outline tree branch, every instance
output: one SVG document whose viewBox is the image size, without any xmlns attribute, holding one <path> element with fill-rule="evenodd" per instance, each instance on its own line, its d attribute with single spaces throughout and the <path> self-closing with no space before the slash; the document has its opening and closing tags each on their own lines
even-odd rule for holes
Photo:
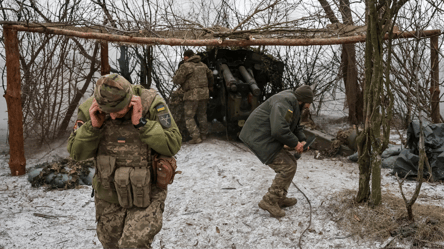
<svg viewBox="0 0 444 249">
<path fill-rule="evenodd" d="M 235 31 L 241 26 L 250 20 L 254 15 L 258 13 L 266 10 L 275 6 L 281 0 L 276 0 L 275 2 L 268 6 L 262 9 L 259 9 L 260 5 L 264 2 L 259 3 L 257 7 L 251 15 L 247 17 L 247 18 L 236 26 L 232 31 Z"/>
</svg>

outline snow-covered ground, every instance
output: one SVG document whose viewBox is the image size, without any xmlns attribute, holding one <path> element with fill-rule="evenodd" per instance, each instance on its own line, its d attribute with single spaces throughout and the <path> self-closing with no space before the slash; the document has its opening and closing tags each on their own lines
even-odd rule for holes
<svg viewBox="0 0 444 249">
<path fill-rule="evenodd" d="M 193 145 L 184 144 L 177 156 L 178 168 L 183 173 L 176 175 L 174 184 L 170 185 L 164 215 L 163 229 L 155 238 L 153 248 L 297 248 L 301 233 L 309 226 L 310 210 L 308 202 L 293 185 L 289 190 L 289 196 L 294 196 L 299 200 L 296 206 L 285 209 L 287 215 L 280 219 L 271 218 L 267 212 L 258 208 L 257 204 L 270 186 L 275 174 L 271 169 L 264 165 L 241 143 L 224 141 L 216 138 L 210 138 L 201 144 Z M 60 191 L 47 191 L 43 188 L 32 188 L 26 176 L 10 177 L 7 155 L 0 155 L 0 248 L 102 248 L 95 232 L 94 200 L 90 197 L 92 187 Z M 310 200 L 313 209 L 311 230 L 304 233 L 301 244 L 302 248 L 379 248 L 382 243 L 361 240 L 337 228 L 336 224 L 328 213 L 327 207 L 330 202 L 334 201 L 332 195 L 343 190 L 358 188 L 358 165 L 343 159 L 330 159 L 316 160 L 311 152 L 307 152 L 298 162 L 298 168 L 294 181 Z M 58 157 L 67 157 L 66 147 L 63 143 L 59 148 L 27 157 L 27 167 Z M 396 179 L 384 168 L 382 174 L 383 191 L 389 191 L 400 196 Z M 431 185 L 426 183 L 421 190 L 429 196 L 444 196 L 443 185 Z M 444 198 L 421 198 L 416 202 L 444 206 Z M 415 184 L 410 181 L 404 188 L 411 191 Z"/>
</svg>

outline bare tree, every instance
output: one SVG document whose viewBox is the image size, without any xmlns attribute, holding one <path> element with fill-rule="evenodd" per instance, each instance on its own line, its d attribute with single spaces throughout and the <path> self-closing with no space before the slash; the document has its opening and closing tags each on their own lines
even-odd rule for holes
<svg viewBox="0 0 444 249">
<path fill-rule="evenodd" d="M 419 158 L 418 173 L 416 185 L 415 190 L 410 200 L 407 200 L 403 190 L 403 184 L 405 180 L 408 176 L 408 172 L 402 181 L 399 180 L 397 173 L 396 175 L 397 179 L 397 180 L 400 190 L 402 197 L 406 206 L 407 214 L 408 214 L 408 218 L 410 221 L 414 221 L 413 210 L 412 208 L 419 195 L 421 188 L 423 180 L 423 176 L 424 164 L 428 164 L 427 156 L 425 150 L 425 145 L 424 141 L 425 141 L 422 123 L 422 121 L 420 118 L 420 136 L 418 146 L 419 144 Z"/>
<path fill-rule="evenodd" d="M 93 79 L 100 63 L 97 59 L 97 45 L 94 53 L 91 48 L 92 42 L 79 41 L 74 38 L 26 33 L 19 33 L 20 58 L 22 74 L 22 105 L 25 136 L 36 138 L 40 143 L 49 141 L 64 133 L 67 129 L 73 114 Z M 87 7 L 78 0 L 53 2 L 50 8 L 46 8 L 38 2 L 32 0 L 28 1 L 9 1 L 9 8 L 3 6 L 3 12 L 14 12 L 17 16 L 10 21 L 39 22 L 43 21 L 48 23 L 55 22 L 67 25 L 74 24 L 80 21 L 85 21 L 89 11 L 85 11 Z M 89 68 L 91 72 L 85 72 Z"/>
<path fill-rule="evenodd" d="M 359 190 L 356 199 L 357 202 L 367 201 L 370 194 L 370 176 L 372 177 L 371 194 L 369 201 L 371 205 L 375 206 L 381 204 L 381 154 L 387 147 L 389 141 L 390 129 L 390 121 L 392 117 L 394 99 L 390 85 L 390 72 L 392 48 L 391 38 L 389 39 L 385 47 L 384 37 L 387 32 L 392 36 L 394 24 L 398 11 L 407 1 L 387 1 L 367 0 L 366 5 L 367 35 L 366 40 L 365 63 L 364 106 L 364 130 L 358 135 L 357 144 L 359 155 L 359 161 L 358 159 L 360 173 L 359 184 Z M 386 66 L 384 68 L 384 53 L 387 54 Z"/>
</svg>

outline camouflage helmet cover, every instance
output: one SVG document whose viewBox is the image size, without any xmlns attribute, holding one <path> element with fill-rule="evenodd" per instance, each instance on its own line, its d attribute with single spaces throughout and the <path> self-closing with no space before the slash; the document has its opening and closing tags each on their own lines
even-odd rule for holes
<svg viewBox="0 0 444 249">
<path fill-rule="evenodd" d="M 133 94 L 132 89 L 130 82 L 123 77 L 117 74 L 107 74 L 109 75 L 104 75 L 97 81 L 95 90 L 94 91 L 94 97 L 102 111 L 108 113 L 118 112 L 128 106 L 131 100 Z"/>
</svg>

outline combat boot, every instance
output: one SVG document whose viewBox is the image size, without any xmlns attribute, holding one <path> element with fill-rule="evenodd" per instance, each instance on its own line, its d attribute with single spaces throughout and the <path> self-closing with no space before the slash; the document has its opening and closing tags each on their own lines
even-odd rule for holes
<svg viewBox="0 0 444 249">
<path fill-rule="evenodd" d="M 290 198 L 284 197 L 279 200 L 279 205 L 281 208 L 284 207 L 289 207 L 293 206 L 297 204 L 297 199 L 295 198 Z"/>
<path fill-rule="evenodd" d="M 195 137 L 193 138 L 187 143 L 192 144 L 197 144 L 202 142 L 202 139 L 199 137 Z"/>
<path fill-rule="evenodd" d="M 262 209 L 269 212 L 272 217 L 278 217 L 276 218 L 284 217 L 285 215 L 285 211 L 284 211 L 279 207 L 278 203 L 279 197 L 276 196 L 269 193 L 267 193 L 259 203 L 258 206 Z"/>
</svg>

